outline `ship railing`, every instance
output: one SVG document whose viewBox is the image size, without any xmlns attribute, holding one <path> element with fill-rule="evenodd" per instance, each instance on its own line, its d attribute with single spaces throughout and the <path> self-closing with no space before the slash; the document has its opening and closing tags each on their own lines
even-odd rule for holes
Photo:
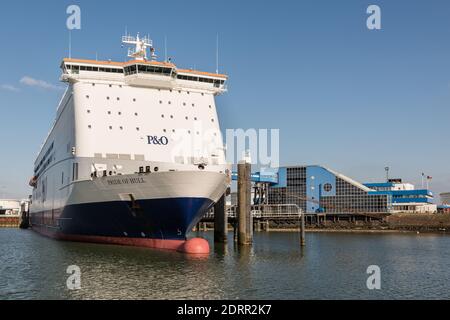
<svg viewBox="0 0 450 320">
<path fill-rule="evenodd" d="M 276 205 L 255 205 L 251 206 L 251 213 L 253 218 L 260 219 L 274 219 L 291 218 L 295 218 L 300 217 L 302 211 L 297 204 L 278 204 Z M 233 206 L 228 206 L 226 210 L 228 218 L 236 218 L 238 215 L 237 210 L 238 212 L 237 205 L 231 205 Z M 205 214 L 204 218 L 210 219 L 214 218 L 214 211 L 212 210 Z"/>
</svg>

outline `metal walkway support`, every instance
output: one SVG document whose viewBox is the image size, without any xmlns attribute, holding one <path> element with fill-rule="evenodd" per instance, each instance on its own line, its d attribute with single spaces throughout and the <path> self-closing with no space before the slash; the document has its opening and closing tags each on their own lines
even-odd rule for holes
<svg viewBox="0 0 450 320">
<path fill-rule="evenodd" d="M 251 212 L 251 164 L 243 161 L 238 164 L 238 245 L 251 245 L 253 241 L 253 224 Z"/>
<path fill-rule="evenodd" d="M 214 242 L 219 243 L 227 243 L 227 231 L 228 233 L 227 227 L 228 221 L 226 212 L 225 193 L 214 206 Z"/>
</svg>

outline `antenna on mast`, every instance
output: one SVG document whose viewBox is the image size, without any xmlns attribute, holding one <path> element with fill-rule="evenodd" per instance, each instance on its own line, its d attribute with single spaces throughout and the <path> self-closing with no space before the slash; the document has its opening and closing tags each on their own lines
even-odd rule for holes
<svg viewBox="0 0 450 320">
<path fill-rule="evenodd" d="M 220 73 L 219 72 L 219 33 L 217 33 L 216 42 L 216 74 Z"/>
<path fill-rule="evenodd" d="M 72 43 L 71 34 L 71 30 L 69 30 L 69 58 L 73 57 L 72 56 L 72 52 L 71 54 L 72 48 Z"/>
<path fill-rule="evenodd" d="M 147 49 L 149 46 L 151 53 L 151 60 L 156 60 L 156 56 L 152 40 L 147 36 L 140 39 L 139 32 L 136 37 L 133 37 L 128 35 L 122 36 L 122 44 L 133 45 L 136 47 L 134 48 L 128 48 L 128 57 L 133 58 L 137 60 L 147 61 Z"/>
<path fill-rule="evenodd" d="M 165 54 L 165 61 L 166 63 L 168 58 L 167 55 L 167 38 L 166 34 L 164 40 Z"/>
</svg>

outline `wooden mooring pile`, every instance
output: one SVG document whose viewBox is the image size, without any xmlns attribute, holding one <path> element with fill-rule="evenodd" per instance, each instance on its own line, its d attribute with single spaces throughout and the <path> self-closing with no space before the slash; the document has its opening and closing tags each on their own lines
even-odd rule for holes
<svg viewBox="0 0 450 320">
<path fill-rule="evenodd" d="M 225 243 L 228 241 L 227 236 L 229 223 L 233 227 L 234 233 L 234 240 L 238 245 L 245 246 L 253 245 L 253 231 L 269 231 L 269 220 L 276 220 L 280 219 L 285 220 L 296 221 L 299 227 L 300 237 L 300 245 L 305 246 L 305 218 L 304 214 L 297 205 L 265 205 L 251 206 L 251 164 L 244 161 L 238 164 L 238 194 L 237 205 L 227 209 L 225 202 L 225 195 L 215 204 L 213 212 L 208 214 L 203 218 L 202 222 L 197 225 L 197 230 L 206 230 L 206 223 L 210 222 L 214 222 L 214 241 L 217 243 Z"/>
</svg>

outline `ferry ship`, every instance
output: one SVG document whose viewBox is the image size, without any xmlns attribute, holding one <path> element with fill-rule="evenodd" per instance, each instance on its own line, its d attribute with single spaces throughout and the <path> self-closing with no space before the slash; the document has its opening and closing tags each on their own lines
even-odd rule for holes
<svg viewBox="0 0 450 320">
<path fill-rule="evenodd" d="M 225 192 L 231 181 L 230 167 L 226 164 L 224 147 L 214 98 L 226 92 L 227 75 L 178 68 L 170 61 L 157 61 L 152 40 L 138 36 L 122 36 L 122 42 L 129 46 L 127 62 L 100 61 L 65 58 L 61 64 L 62 73 L 61 80 L 68 86 L 59 104 L 54 123 L 35 161 L 34 174 L 29 183 L 33 188 L 30 219 L 32 229 L 47 236 L 62 240 L 128 245 L 177 250 L 189 253 L 206 253 L 210 251 L 207 241 L 199 238 L 187 239 L 187 235 L 203 216 Z"/>
</svg>

